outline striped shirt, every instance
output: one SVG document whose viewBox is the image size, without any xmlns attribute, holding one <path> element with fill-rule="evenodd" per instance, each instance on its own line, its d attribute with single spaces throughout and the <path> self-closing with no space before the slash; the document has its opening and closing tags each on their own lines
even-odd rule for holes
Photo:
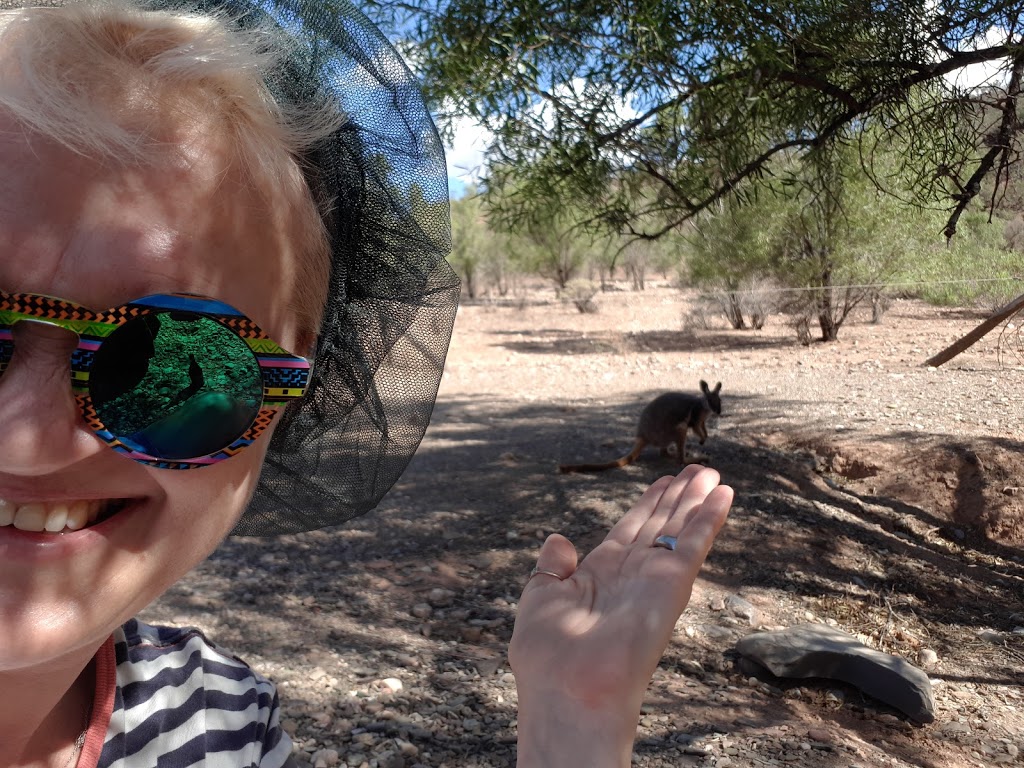
<svg viewBox="0 0 1024 768">
<path fill-rule="evenodd" d="M 96 691 L 87 735 L 77 768 L 282 768 L 292 752 L 290 740 L 280 727 L 278 699 L 273 685 L 236 658 L 219 649 L 197 630 L 154 627 L 132 620 L 116 631 L 95 656 Z"/>
</svg>

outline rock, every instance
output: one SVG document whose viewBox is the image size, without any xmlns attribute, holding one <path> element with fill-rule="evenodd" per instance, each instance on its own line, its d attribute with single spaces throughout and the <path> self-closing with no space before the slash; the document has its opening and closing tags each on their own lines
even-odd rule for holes
<svg viewBox="0 0 1024 768">
<path fill-rule="evenodd" d="M 760 614 L 759 610 L 746 600 L 735 595 L 730 595 L 725 601 L 725 608 L 731 613 L 736 616 L 747 620 L 750 626 L 755 627 L 760 625 Z"/>
<path fill-rule="evenodd" d="M 779 677 L 794 678 L 825 678 L 839 680 L 853 685 L 865 693 L 898 709 L 917 723 L 931 723 L 934 719 L 935 705 L 930 681 L 925 673 L 899 657 L 869 648 L 847 633 L 826 625 L 806 624 L 775 632 L 753 633 L 741 639 L 736 646 L 739 653 L 754 660 Z"/>
<path fill-rule="evenodd" d="M 475 643 L 479 642 L 482 636 L 482 628 L 477 626 L 470 626 L 466 627 L 461 627 L 459 631 L 463 640 L 468 643 Z"/>
<path fill-rule="evenodd" d="M 1001 633 L 990 630 L 984 629 L 977 632 L 977 637 L 983 641 L 997 645 L 1002 645 L 1004 641 L 1003 635 Z"/>
<path fill-rule="evenodd" d="M 451 590 L 440 588 L 433 588 L 428 595 L 428 601 L 431 606 L 436 607 L 444 607 L 451 604 L 454 594 Z"/>
<path fill-rule="evenodd" d="M 932 667 L 938 663 L 938 655 L 934 650 L 927 648 L 922 648 L 918 653 L 918 660 L 921 665 L 926 668 Z"/>
<path fill-rule="evenodd" d="M 425 619 L 429 618 L 433 612 L 433 608 L 428 603 L 418 603 L 411 608 L 411 613 L 415 618 Z"/>
<path fill-rule="evenodd" d="M 419 753 L 418 747 L 410 742 L 400 739 L 396 739 L 396 744 L 401 754 L 408 757 L 416 757 Z"/>
<path fill-rule="evenodd" d="M 690 659 L 684 659 L 679 662 L 678 665 L 680 672 L 688 676 L 702 679 L 705 675 L 705 669 L 698 661 Z"/>
<path fill-rule="evenodd" d="M 941 732 L 948 735 L 968 734 L 972 731 L 969 724 L 956 721 L 952 721 L 942 726 Z"/>
<path fill-rule="evenodd" d="M 311 759 L 315 766 L 322 765 L 328 768 L 338 765 L 340 759 L 337 751 L 333 749 L 323 749 L 314 753 Z"/>
<path fill-rule="evenodd" d="M 381 685 L 390 691 L 394 693 L 403 690 L 403 684 L 401 680 L 392 677 L 381 680 Z"/>
</svg>

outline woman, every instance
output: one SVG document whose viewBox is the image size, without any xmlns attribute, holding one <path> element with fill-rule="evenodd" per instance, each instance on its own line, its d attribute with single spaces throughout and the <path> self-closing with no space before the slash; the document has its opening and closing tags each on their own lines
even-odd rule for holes
<svg viewBox="0 0 1024 768">
<path fill-rule="evenodd" d="M 430 419 L 459 289 L 444 260 L 448 247 L 446 185 L 441 147 L 408 71 L 369 23 L 349 6 L 328 16 L 316 2 L 152 2 L 89 0 L 22 8 L 2 0 L 0 9 L 0 485 L 0 766 L 283 766 L 291 751 L 271 684 L 194 630 L 147 627 L 131 618 L 203 558 L 229 533 L 270 536 L 336 524 L 371 509 L 403 470 Z M 571 544 L 557 535 L 547 540 L 522 598 L 510 652 L 520 697 L 520 764 L 627 765 L 642 694 L 732 498 L 713 471 L 690 469 L 657 482 L 579 567 Z"/>
</svg>

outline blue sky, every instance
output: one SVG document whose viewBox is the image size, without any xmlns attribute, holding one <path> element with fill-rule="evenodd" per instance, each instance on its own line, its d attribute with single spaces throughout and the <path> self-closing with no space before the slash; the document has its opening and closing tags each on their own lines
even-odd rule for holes
<svg viewBox="0 0 1024 768">
<path fill-rule="evenodd" d="M 463 195 L 467 185 L 478 182 L 485 163 L 485 154 L 489 138 L 489 134 L 470 119 L 464 118 L 456 122 L 453 138 L 445 143 L 449 192 L 450 197 L 457 198 Z"/>
</svg>

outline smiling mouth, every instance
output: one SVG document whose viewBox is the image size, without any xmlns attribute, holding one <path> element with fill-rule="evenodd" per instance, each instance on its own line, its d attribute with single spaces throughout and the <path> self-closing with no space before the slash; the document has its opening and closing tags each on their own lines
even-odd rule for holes
<svg viewBox="0 0 1024 768">
<path fill-rule="evenodd" d="M 39 502 L 15 503 L 0 499 L 0 527 L 10 527 L 27 532 L 60 534 L 77 531 L 97 524 L 113 516 L 128 504 L 129 499 L 81 500 L 66 502 Z"/>
</svg>

